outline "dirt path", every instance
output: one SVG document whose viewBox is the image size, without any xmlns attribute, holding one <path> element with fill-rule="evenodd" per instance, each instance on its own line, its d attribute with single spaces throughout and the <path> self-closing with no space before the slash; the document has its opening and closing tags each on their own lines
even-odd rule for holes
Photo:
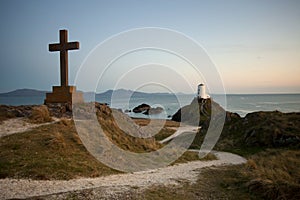
<svg viewBox="0 0 300 200">
<path fill-rule="evenodd" d="M 0 199 L 21 198 L 25 198 L 55 194 L 66 193 L 73 191 L 84 190 L 84 189 L 103 188 L 106 192 L 102 193 L 106 199 L 110 195 L 114 195 L 112 191 L 118 188 L 118 192 L 125 192 L 129 190 L 133 187 L 143 188 L 154 185 L 177 185 L 180 181 L 184 180 L 192 183 L 196 181 L 199 170 L 206 167 L 215 166 L 237 164 L 241 164 L 247 161 L 243 158 L 234 154 L 223 152 L 215 152 L 215 153 L 219 159 L 211 161 L 195 161 L 153 170 L 124 174 L 105 176 L 107 177 L 89 178 L 83 178 L 66 181 L 47 181 L 27 180 L 5 179 L 0 179 Z"/>
<path fill-rule="evenodd" d="M 176 132 L 168 137 L 158 142 L 163 143 L 164 143 L 169 141 L 174 138 L 180 135 L 185 132 L 197 133 L 197 132 L 200 127 L 192 126 L 182 126 L 178 128 L 175 128 Z"/>
<path fill-rule="evenodd" d="M 21 199 L 25 198 L 46 196 L 46 199 L 58 199 L 65 199 L 65 196 L 76 191 L 81 191 L 89 189 L 97 191 L 101 190 L 100 194 L 95 191 L 95 199 L 104 198 L 113 198 L 118 193 L 123 193 L 128 191 L 132 188 L 146 188 L 155 185 L 176 185 L 183 181 L 187 181 L 191 183 L 196 182 L 198 174 L 202 168 L 214 166 L 237 164 L 241 164 L 247 161 L 243 158 L 234 154 L 223 152 L 214 152 L 219 159 L 210 161 L 195 161 L 153 170 L 124 174 L 105 176 L 107 177 L 89 178 L 82 178 L 65 181 L 53 180 L 55 181 L 43 181 L 20 179 L 0 179 L 0 199 L 11 199 L 16 198 Z M 39 126 L 47 124 L 53 123 L 59 119 L 57 119 L 53 122 L 41 124 L 36 124 L 28 123 L 24 118 L 15 118 L 4 121 L 0 126 L 0 137 L 26 131 Z M 165 142 L 187 131 L 192 132 L 196 131 L 199 127 L 183 127 L 180 131 L 160 142 Z"/>
<path fill-rule="evenodd" d="M 0 137 L 2 137 L 13 134 L 27 131 L 40 126 L 54 123 L 60 120 L 56 118 L 52 118 L 54 119 L 54 121 L 46 123 L 38 124 L 30 123 L 24 118 L 13 118 L 4 121 L 1 123 L 0 124 Z"/>
</svg>

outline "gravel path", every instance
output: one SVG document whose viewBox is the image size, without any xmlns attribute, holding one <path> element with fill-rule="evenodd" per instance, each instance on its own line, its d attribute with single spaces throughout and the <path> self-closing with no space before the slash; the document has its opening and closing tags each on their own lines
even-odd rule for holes
<svg viewBox="0 0 300 200">
<path fill-rule="evenodd" d="M 207 167 L 224 165 L 241 164 L 247 162 L 244 158 L 234 154 L 223 152 L 214 152 L 219 159 L 210 161 L 195 161 L 157 169 L 153 170 L 124 174 L 105 176 L 107 177 L 89 178 L 83 178 L 66 181 L 47 181 L 27 180 L 5 179 L 0 179 L 0 199 L 25 198 L 58 194 L 89 189 L 104 189 L 101 198 L 108 198 L 113 196 L 114 191 L 121 192 L 125 192 L 134 187 L 143 188 L 154 185 L 176 185 L 183 180 L 193 183 L 197 180 L 197 175 L 200 169 Z M 96 199 L 101 197 L 97 196 Z"/>
</svg>

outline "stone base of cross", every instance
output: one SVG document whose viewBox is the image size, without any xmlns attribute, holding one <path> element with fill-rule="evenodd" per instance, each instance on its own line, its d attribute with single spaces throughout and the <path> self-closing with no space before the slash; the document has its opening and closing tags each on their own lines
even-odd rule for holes
<svg viewBox="0 0 300 200">
<path fill-rule="evenodd" d="M 45 104 L 54 103 L 80 103 L 84 101 L 82 92 L 80 92 L 76 91 L 76 87 L 74 86 L 53 86 L 52 88 L 53 92 L 51 93 L 46 93 L 46 98 L 44 102 Z"/>
<path fill-rule="evenodd" d="M 50 44 L 49 45 L 49 51 L 53 52 L 54 51 L 60 51 L 60 66 L 61 86 L 53 86 L 53 91 L 52 93 L 48 93 L 46 94 L 46 98 L 44 102 L 45 104 L 54 103 L 76 103 L 83 102 L 83 95 L 81 92 L 77 92 L 75 86 L 69 86 L 68 83 L 68 50 L 74 50 L 79 49 L 79 42 L 68 42 L 68 34 L 67 30 L 60 30 L 60 43 Z"/>
</svg>

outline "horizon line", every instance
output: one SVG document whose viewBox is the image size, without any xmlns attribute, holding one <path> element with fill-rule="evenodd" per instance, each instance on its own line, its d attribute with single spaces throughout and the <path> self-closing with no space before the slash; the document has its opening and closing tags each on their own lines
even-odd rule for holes
<svg viewBox="0 0 300 200">
<path fill-rule="evenodd" d="M 197 94 L 197 92 L 193 93 L 178 92 L 174 93 L 166 92 L 150 92 L 135 90 L 120 88 L 122 89 L 115 89 L 117 90 L 110 89 L 106 89 L 108 90 L 101 92 L 87 91 L 77 90 L 84 93 L 92 93 L 99 94 L 104 93 L 110 91 L 124 90 L 127 91 L 144 93 L 149 94 L 168 94 L 187 95 L 193 95 Z M 239 92 L 235 93 L 223 93 L 225 94 L 219 93 L 211 93 L 211 95 L 283 95 L 287 94 L 294 95 L 300 95 L 300 92 L 265 92 L 261 93 L 257 92 L 251 93 L 242 93 Z M 52 91 L 38 89 L 26 88 L 19 88 L 21 89 L 16 89 L 6 92 L 0 92 L 1 96 L 3 94 L 11 93 L 20 90 L 33 90 L 39 92 L 50 92 Z"/>
</svg>

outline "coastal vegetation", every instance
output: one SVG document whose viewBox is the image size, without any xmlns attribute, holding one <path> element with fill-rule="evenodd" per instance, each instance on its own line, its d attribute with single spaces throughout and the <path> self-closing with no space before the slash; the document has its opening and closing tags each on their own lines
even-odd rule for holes
<svg viewBox="0 0 300 200">
<path fill-rule="evenodd" d="M 5 136 L 0 138 L 0 178 L 26 178 L 42 180 L 52 180 L 54 179 L 67 180 L 80 177 L 94 177 L 103 176 L 111 174 L 122 173 L 106 166 L 93 157 L 86 149 L 76 131 L 73 119 L 61 117 L 59 121 L 51 124 L 43 125 L 21 133 Z M 118 127 L 112 116 L 112 109 L 103 104 L 97 104 L 98 111 L 97 115 L 104 132 L 111 141 L 124 150 L 135 152 L 146 152 L 155 150 L 163 146 L 154 138 L 138 138 L 128 135 Z M 49 112 L 46 106 L 26 106 L 27 114 L 21 116 L 29 121 L 36 123 L 47 122 L 51 119 L 48 114 L 54 115 L 55 113 Z M 174 163 L 180 163 L 199 159 L 197 152 L 187 152 Z M 163 129 L 158 133 L 161 135 L 168 135 L 174 131 L 169 128 L 178 126 L 177 122 L 168 121 Z M 9 112 L 14 113 L 21 112 L 24 107 L 0 106 L 6 112 L 1 112 L 2 117 Z M 136 124 L 147 126 L 150 120 L 139 119 L 135 119 Z M 216 159 L 213 155 L 208 155 L 204 160 Z M 3 119 L 9 119 L 17 116 L 13 115 Z M 124 120 L 132 120 L 124 115 Z M 56 108 L 51 110 L 56 112 Z"/>
<path fill-rule="evenodd" d="M 226 112 L 225 124 L 219 139 L 214 149 L 220 151 L 225 151 L 235 153 L 245 157 L 249 160 L 245 165 L 235 166 L 228 166 L 221 169 L 212 169 L 205 171 L 203 176 L 210 177 L 219 189 L 217 190 L 224 191 L 225 198 L 239 197 L 239 199 L 300 199 L 300 174 L 299 170 L 300 162 L 300 113 L 284 113 L 277 111 L 261 112 L 248 113 L 244 118 L 235 113 Z M 205 137 L 210 120 L 209 115 L 204 115 L 198 124 L 202 127 L 197 134 L 190 148 L 199 149 Z M 191 113 L 195 115 L 199 114 L 194 112 L 195 103 L 199 103 L 200 115 L 204 113 L 210 113 L 210 106 L 202 105 L 204 102 L 194 100 L 190 105 L 184 107 L 185 112 Z M 197 194 L 197 184 L 186 186 L 185 190 L 196 190 L 192 194 Z M 179 109 L 175 117 L 179 117 L 181 113 Z M 198 116 L 191 116 L 192 119 Z M 222 174 L 217 176 L 213 174 Z M 177 197 L 181 197 L 179 193 Z"/>
<path fill-rule="evenodd" d="M 242 117 L 235 113 L 226 112 L 225 124 L 221 135 L 214 149 L 220 151 L 226 151 L 242 155 L 248 160 L 246 164 L 203 169 L 195 183 L 181 182 L 177 187 L 161 186 L 154 186 L 140 190 L 132 190 L 132 198 L 161 199 L 180 199 L 185 198 L 192 199 L 207 198 L 248 199 L 300 199 L 300 175 L 299 171 L 300 161 L 299 139 L 300 135 L 300 113 L 282 113 L 274 110 L 273 112 L 255 112 Z M 68 109 L 48 108 L 44 106 L 22 106 L 18 107 L 8 106 L 0 106 L 0 114 L 2 121 L 12 118 L 21 117 L 36 123 L 48 122 L 54 116 L 58 116 L 60 120 L 51 124 L 43 125 L 25 132 L 6 136 L 0 138 L 0 178 L 26 178 L 42 180 L 57 179 L 67 180 L 80 177 L 95 177 L 121 173 L 106 166 L 94 158 L 85 148 L 76 131 L 73 120 L 68 115 Z M 154 137 L 145 139 L 141 138 L 136 138 L 127 134 L 119 128 L 111 113 L 117 112 L 124 122 L 130 122 L 138 126 L 147 126 L 151 120 L 143 119 L 132 119 L 118 111 L 110 108 L 104 104 L 96 104 L 97 110 L 97 117 L 105 133 L 111 141 L 124 150 L 136 152 L 148 152 L 163 147 L 158 141 L 167 138 L 174 133 L 180 122 L 167 120 L 163 128 Z M 199 105 L 199 112 L 206 115 L 198 122 L 201 126 L 190 148 L 198 150 L 204 139 L 210 119 L 210 104 L 215 102 L 206 103 L 206 105 Z M 172 164 L 198 160 L 198 153 L 188 151 Z M 204 160 L 212 160 L 217 158 L 210 153 Z M 197 112 L 191 111 L 189 115 L 193 118 L 192 114 Z M 63 109 L 64 115 L 57 111 Z"/>
</svg>

